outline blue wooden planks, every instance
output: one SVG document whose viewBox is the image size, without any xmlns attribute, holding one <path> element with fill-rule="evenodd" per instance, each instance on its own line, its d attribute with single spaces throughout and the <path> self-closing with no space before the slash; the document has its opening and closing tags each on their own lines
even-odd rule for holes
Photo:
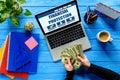
<svg viewBox="0 0 120 80">
<path fill-rule="evenodd" d="M 94 24 L 88 25 L 84 22 L 84 15 L 86 11 L 86 6 L 90 5 L 93 10 L 97 2 L 102 2 L 115 9 L 120 11 L 120 9 L 119 4 L 120 6 L 119 0 L 81 0 L 77 0 L 79 8 L 82 21 L 89 39 L 92 46 L 92 48 L 88 51 L 86 51 L 84 52 L 92 63 L 96 64 L 103 67 L 108 68 L 119 73 L 120 73 L 120 32 L 120 18 L 116 21 L 107 21 L 109 20 L 105 17 L 101 17 L 99 16 L 97 21 Z M 9 19 L 7 19 L 4 23 L 0 24 L 0 46 L 1 46 L 5 39 L 8 33 L 12 31 L 25 32 L 24 27 L 24 23 L 28 21 L 32 21 L 34 23 L 35 27 L 32 33 L 39 33 L 40 35 L 40 44 L 38 58 L 38 72 L 35 74 L 30 74 L 28 80 L 64 80 L 66 73 L 65 69 L 61 63 L 61 61 L 55 62 L 53 62 L 51 55 L 44 37 L 42 32 L 34 16 L 35 15 L 39 13 L 50 9 L 59 5 L 67 2 L 71 0 L 31 0 L 27 0 L 27 4 L 24 4 L 23 7 L 24 9 L 28 9 L 33 12 L 31 13 L 34 15 L 27 17 L 23 15 L 22 14 L 19 20 L 20 20 L 21 26 L 19 27 L 16 26 L 11 23 Z M 90 72 L 87 72 L 86 69 L 85 69 L 78 71 L 75 73 L 74 80 L 101 80 L 103 79 L 99 78 Z M 108 30 L 111 34 L 112 38 L 114 39 L 112 43 L 110 43 L 104 44 L 97 41 L 96 36 L 99 31 L 101 31 L 102 30 Z M 10 80 L 9 78 L 4 75 L 0 75 L 0 80 Z M 24 79 L 16 78 L 13 80 L 26 80 Z"/>
</svg>

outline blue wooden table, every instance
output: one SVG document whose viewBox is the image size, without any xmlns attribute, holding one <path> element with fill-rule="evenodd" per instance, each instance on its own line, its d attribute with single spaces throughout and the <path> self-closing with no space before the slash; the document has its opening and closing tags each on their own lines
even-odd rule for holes
<svg viewBox="0 0 120 80">
<path fill-rule="evenodd" d="M 96 3 L 101 2 L 106 4 L 107 5 L 120 11 L 120 0 L 77 0 L 78 2 L 81 18 L 84 26 L 92 47 L 91 49 L 83 53 L 89 58 L 90 62 L 94 63 L 95 64 L 112 70 L 118 73 L 120 73 L 120 18 L 115 21 L 109 20 L 105 17 L 101 17 L 99 16 L 96 22 L 92 24 L 88 25 L 84 22 L 83 18 L 86 11 L 86 6 L 91 6 L 91 9 L 94 9 Z M 49 50 L 42 32 L 35 18 L 35 15 L 46 10 L 48 10 L 52 8 L 70 1 L 71 0 L 27 0 L 27 4 L 24 4 L 22 8 L 31 10 L 33 15 L 28 17 L 21 15 L 20 19 L 21 26 L 18 27 L 12 24 L 8 18 L 4 23 L 0 24 L 0 46 L 1 46 L 9 32 L 13 31 L 24 32 L 25 32 L 24 27 L 24 23 L 28 21 L 32 21 L 34 23 L 35 27 L 32 33 L 39 33 L 40 35 L 40 43 L 38 59 L 38 69 L 37 73 L 33 74 L 29 74 L 29 76 L 28 80 L 64 80 L 64 79 L 66 75 L 66 71 L 61 62 L 62 61 L 55 62 L 53 61 Z M 74 76 L 74 80 L 104 80 L 91 73 L 93 72 L 87 71 L 87 69 L 83 67 L 82 67 L 76 71 Z M 97 33 L 102 30 L 106 30 L 109 31 L 111 35 L 114 40 L 110 43 L 108 43 L 104 44 L 99 42 L 96 38 Z M 9 78 L 4 75 L 0 74 L 0 80 L 10 80 Z M 13 80 L 23 80 L 25 79 L 16 78 Z"/>
</svg>

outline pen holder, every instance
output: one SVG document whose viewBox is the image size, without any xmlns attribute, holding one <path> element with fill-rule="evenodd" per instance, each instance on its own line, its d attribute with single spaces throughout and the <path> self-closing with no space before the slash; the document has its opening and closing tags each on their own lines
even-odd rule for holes
<svg viewBox="0 0 120 80">
<path fill-rule="evenodd" d="M 96 21 L 98 16 L 98 15 L 95 11 L 91 10 L 93 11 L 89 11 L 85 13 L 84 20 L 87 24 L 90 24 Z"/>
</svg>

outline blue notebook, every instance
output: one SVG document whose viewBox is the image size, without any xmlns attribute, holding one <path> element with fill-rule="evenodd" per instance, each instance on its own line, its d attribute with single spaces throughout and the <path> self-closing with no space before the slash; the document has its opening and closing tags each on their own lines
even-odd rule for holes
<svg viewBox="0 0 120 80">
<path fill-rule="evenodd" d="M 8 58 L 8 67 L 7 65 L 8 71 L 19 72 L 28 72 L 32 73 L 37 72 L 37 64 L 38 60 L 39 44 L 39 34 L 26 33 L 18 32 L 11 32 L 10 37 L 9 51 Z"/>
</svg>

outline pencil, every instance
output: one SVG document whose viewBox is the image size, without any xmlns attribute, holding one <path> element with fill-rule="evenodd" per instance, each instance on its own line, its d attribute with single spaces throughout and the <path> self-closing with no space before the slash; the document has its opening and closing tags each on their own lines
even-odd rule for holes
<svg viewBox="0 0 120 80">
<path fill-rule="evenodd" d="M 92 18 L 92 19 L 96 17 L 98 15 L 96 14 L 90 18 Z"/>
</svg>

